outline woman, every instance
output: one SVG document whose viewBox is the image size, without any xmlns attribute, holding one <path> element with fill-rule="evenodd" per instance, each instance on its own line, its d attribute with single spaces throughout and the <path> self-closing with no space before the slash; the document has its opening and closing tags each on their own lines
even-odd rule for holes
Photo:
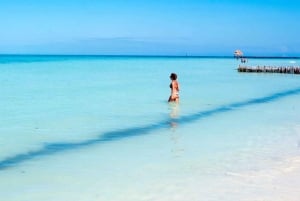
<svg viewBox="0 0 300 201">
<path fill-rule="evenodd" d="M 178 103 L 179 101 L 179 84 L 177 80 L 177 74 L 173 73 L 171 73 L 170 77 L 171 81 L 170 86 L 171 90 L 171 94 L 169 98 L 168 102 L 174 102 Z"/>
</svg>

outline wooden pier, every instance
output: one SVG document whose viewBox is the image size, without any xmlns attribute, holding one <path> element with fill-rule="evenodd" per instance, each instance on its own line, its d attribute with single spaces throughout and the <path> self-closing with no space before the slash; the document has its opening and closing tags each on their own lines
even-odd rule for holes
<svg viewBox="0 0 300 201">
<path fill-rule="evenodd" d="M 238 69 L 238 72 L 246 72 L 263 73 L 277 73 L 294 74 L 300 74 L 300 66 L 264 66 L 245 66 L 239 65 Z"/>
</svg>

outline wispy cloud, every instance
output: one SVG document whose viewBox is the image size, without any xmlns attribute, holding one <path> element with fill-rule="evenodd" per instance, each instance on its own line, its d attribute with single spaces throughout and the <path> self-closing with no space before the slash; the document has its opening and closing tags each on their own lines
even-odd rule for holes
<svg viewBox="0 0 300 201">
<path fill-rule="evenodd" d="M 119 54 L 143 55 L 147 54 L 152 55 L 174 55 L 197 54 L 204 54 L 201 51 L 205 45 L 192 43 L 188 38 L 170 38 L 138 37 L 109 37 L 105 38 L 89 37 L 91 38 L 79 39 L 75 39 L 67 41 L 62 42 L 58 41 L 50 43 L 45 43 L 30 45 L 21 45 L 17 47 L 12 47 L 11 50 L 18 51 L 16 53 L 31 53 L 54 54 L 60 53 L 67 54 Z"/>
</svg>

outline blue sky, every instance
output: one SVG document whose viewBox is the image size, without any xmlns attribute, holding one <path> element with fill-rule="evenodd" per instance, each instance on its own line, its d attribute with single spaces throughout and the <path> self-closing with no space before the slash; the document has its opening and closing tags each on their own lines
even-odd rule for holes
<svg viewBox="0 0 300 201">
<path fill-rule="evenodd" d="M 271 56 L 300 56 L 300 14 L 299 10 L 300 4 L 299 0 L 266 0 L 262 1 L 256 0 L 177 0 L 81 0 L 64 1 L 58 0 L 0 0 L 0 53 L 35 54 L 97 54 L 186 55 L 232 55 L 235 49 L 242 49 L 246 55 Z"/>
</svg>

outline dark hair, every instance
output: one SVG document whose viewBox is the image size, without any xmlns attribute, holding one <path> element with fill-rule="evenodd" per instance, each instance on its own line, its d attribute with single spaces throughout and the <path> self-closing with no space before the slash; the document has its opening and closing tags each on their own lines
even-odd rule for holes
<svg viewBox="0 0 300 201">
<path fill-rule="evenodd" d="M 177 74 L 175 73 L 171 73 L 170 77 L 172 80 L 176 80 L 177 78 Z"/>
</svg>

